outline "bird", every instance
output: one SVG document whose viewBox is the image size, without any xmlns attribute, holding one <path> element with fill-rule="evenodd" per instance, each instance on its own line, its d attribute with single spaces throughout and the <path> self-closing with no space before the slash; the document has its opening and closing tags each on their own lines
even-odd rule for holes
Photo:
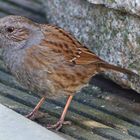
<svg viewBox="0 0 140 140">
<path fill-rule="evenodd" d="M 88 49 L 85 45 L 79 42 L 72 34 L 57 26 L 49 24 L 41 24 L 33 21 L 25 17 L 21 16 L 14 15 L 10 15 L 0 19 L 0 46 L 2 50 L 2 57 L 5 64 L 7 68 L 16 79 L 20 83 L 25 87 L 31 91 L 36 94 L 41 98 L 40 100 L 31 113 L 30 113 L 25 117 L 30 118 L 35 115 L 46 98 L 52 99 L 56 99 L 56 101 L 58 97 L 67 97 L 66 104 L 58 122 L 47 127 L 58 130 L 62 128 L 63 124 L 67 124 L 70 122 L 65 122 L 65 117 L 70 104 L 76 92 L 86 85 L 93 76 L 97 74 L 102 72 L 113 71 L 120 72 L 129 75 L 133 75 L 134 72 L 124 68 L 110 64 L 102 59 L 98 56 L 92 51 Z"/>
</svg>

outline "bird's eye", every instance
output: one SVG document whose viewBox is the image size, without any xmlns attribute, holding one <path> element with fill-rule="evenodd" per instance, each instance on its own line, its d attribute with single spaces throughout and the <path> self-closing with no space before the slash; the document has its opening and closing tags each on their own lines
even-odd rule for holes
<svg viewBox="0 0 140 140">
<path fill-rule="evenodd" d="M 14 27 L 8 27 L 7 30 L 7 32 L 12 33 L 14 31 Z"/>
</svg>

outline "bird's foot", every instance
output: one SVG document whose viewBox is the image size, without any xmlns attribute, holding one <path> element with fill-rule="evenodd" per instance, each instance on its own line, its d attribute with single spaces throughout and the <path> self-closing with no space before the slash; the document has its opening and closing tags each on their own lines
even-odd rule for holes
<svg viewBox="0 0 140 140">
<path fill-rule="evenodd" d="M 35 115 L 33 111 L 28 114 L 24 116 L 27 117 L 25 118 L 31 119 L 31 120 L 35 118 Z"/>
<path fill-rule="evenodd" d="M 63 125 L 71 125 L 71 123 L 72 122 L 68 121 L 59 120 L 56 124 L 50 125 L 47 126 L 48 129 L 55 129 L 57 131 L 61 129 Z"/>
<path fill-rule="evenodd" d="M 38 112 L 32 112 L 34 111 L 30 112 L 29 114 L 25 115 L 25 117 L 31 120 L 32 120 L 44 117 L 44 113 Z"/>
</svg>

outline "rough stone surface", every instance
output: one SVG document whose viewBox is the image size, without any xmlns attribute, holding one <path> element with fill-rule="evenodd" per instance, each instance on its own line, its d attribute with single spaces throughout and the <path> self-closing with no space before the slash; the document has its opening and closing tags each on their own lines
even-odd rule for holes
<svg viewBox="0 0 140 140">
<path fill-rule="evenodd" d="M 134 15 L 140 16 L 140 1 L 138 0 L 86 0 L 89 1 L 91 3 L 95 4 L 104 5 L 106 7 L 114 9 L 124 11 L 122 12 L 127 12 L 131 14 L 136 14 Z"/>
<path fill-rule="evenodd" d="M 71 1 L 63 0 L 42 0 L 45 7 L 47 20 L 52 24 L 55 24 L 69 31 L 88 47 L 105 60 L 109 62 L 129 69 L 134 70 L 138 73 L 140 73 L 140 60 L 139 62 L 140 56 L 140 21 L 139 17 L 132 14 L 127 13 L 128 10 L 132 12 L 137 9 L 136 7 L 132 9 L 130 8 L 135 4 L 129 0 L 124 2 L 120 2 L 123 0 L 118 0 L 117 2 L 113 0 L 104 1 L 102 0 L 98 1 L 93 0 L 89 0 L 90 2 L 83 0 L 69 0 Z M 140 92 L 140 88 L 139 83 L 140 79 L 137 75 L 134 79 L 120 74 L 112 73 L 114 74 L 108 74 L 109 77 L 121 85 L 126 85 L 124 86 L 130 87 Z M 116 9 L 121 6 L 126 8 L 123 9 L 128 9 L 126 12 L 117 10 Z M 111 8 L 107 8 L 102 4 L 110 5 Z"/>
</svg>

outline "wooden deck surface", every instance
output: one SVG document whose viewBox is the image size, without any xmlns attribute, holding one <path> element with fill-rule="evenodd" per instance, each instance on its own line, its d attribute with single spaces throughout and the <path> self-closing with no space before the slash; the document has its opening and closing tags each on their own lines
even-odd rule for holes
<svg viewBox="0 0 140 140">
<path fill-rule="evenodd" d="M 83 140 L 105 140 L 109 139 L 114 140 L 136 140 L 140 139 L 140 94 L 137 93 L 131 90 L 122 89 L 122 88 L 110 81 L 105 79 L 101 76 L 96 76 L 90 81 L 89 86 L 85 87 L 78 93 L 77 93 L 72 102 L 66 118 L 66 120 L 70 120 L 73 124 L 70 126 L 64 126 L 60 132 L 56 132 L 70 140 L 74 139 Z M 0 59 L 0 103 L 14 110 L 19 113 L 24 115 L 31 111 L 36 104 L 39 100 L 39 97 L 23 88 L 19 85 L 7 70 L 6 70 L 4 65 L 2 59 Z M 34 20 L 40 22 L 46 22 L 45 17 L 41 3 L 37 0 L 33 2 L 33 0 L 0 0 L 0 17 L 2 17 L 11 14 L 23 15 L 29 17 Z M 63 109 L 66 100 L 65 98 L 61 98 L 57 100 L 47 100 L 43 105 L 40 110 L 40 118 L 35 119 L 35 121 L 45 127 L 50 123 L 56 122 L 60 115 Z"/>
</svg>

